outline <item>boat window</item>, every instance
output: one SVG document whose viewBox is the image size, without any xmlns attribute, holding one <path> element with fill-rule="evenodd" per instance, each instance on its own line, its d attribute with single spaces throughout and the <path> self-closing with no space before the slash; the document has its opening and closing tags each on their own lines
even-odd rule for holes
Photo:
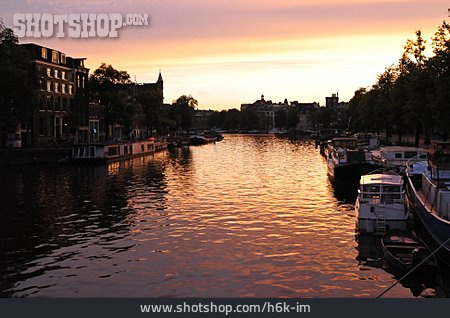
<svg viewBox="0 0 450 318">
<path fill-rule="evenodd" d="M 363 188 L 363 192 L 379 192 L 380 190 L 380 186 L 378 185 L 364 185 Z"/>
<path fill-rule="evenodd" d="M 405 158 L 409 159 L 410 158 L 416 157 L 417 156 L 417 152 L 405 152 Z"/>
<path fill-rule="evenodd" d="M 379 199 L 380 197 L 380 186 L 378 185 L 364 185 L 363 188 L 363 198 L 368 199 Z"/>
<path fill-rule="evenodd" d="M 401 200 L 401 194 L 399 193 L 383 193 L 381 197 L 381 203 L 386 204 L 392 204 Z"/>
<path fill-rule="evenodd" d="M 401 159 L 402 157 L 402 153 L 395 153 L 395 158 L 397 159 Z"/>
<path fill-rule="evenodd" d="M 384 185 L 383 188 L 383 192 L 400 192 L 401 190 L 400 191 L 400 186 Z"/>
</svg>

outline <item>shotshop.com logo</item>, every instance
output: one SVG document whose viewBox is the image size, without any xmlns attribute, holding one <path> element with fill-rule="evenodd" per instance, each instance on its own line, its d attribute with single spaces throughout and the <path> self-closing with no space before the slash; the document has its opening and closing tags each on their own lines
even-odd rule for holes
<svg viewBox="0 0 450 318">
<path fill-rule="evenodd" d="M 63 14 L 59 15 L 34 13 L 17 13 L 13 15 L 13 28 L 19 38 L 30 37 L 39 38 L 44 37 L 44 38 L 56 36 L 57 37 L 83 38 L 98 37 L 109 37 L 113 38 L 118 37 L 118 30 L 125 26 L 149 26 L 149 18 L 148 14 L 126 14 L 125 16 L 119 13 L 105 14 L 106 13 L 94 14 L 90 13 L 74 14 Z"/>
</svg>

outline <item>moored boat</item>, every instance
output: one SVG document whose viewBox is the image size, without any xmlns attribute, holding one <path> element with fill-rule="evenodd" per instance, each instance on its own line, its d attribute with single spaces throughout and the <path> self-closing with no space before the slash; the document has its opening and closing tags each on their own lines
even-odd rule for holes
<svg viewBox="0 0 450 318">
<path fill-rule="evenodd" d="M 415 211 L 422 224 L 428 236 L 431 248 L 435 249 L 439 248 L 438 255 L 446 264 L 450 265 L 450 147 L 446 144 L 441 143 L 435 145 L 435 151 L 428 164 L 428 168 L 418 176 L 414 171 L 415 165 L 410 165 L 406 172 L 408 183 L 408 192 L 411 209 Z"/>
<path fill-rule="evenodd" d="M 374 161 L 379 165 L 387 169 L 391 169 L 396 171 L 400 173 L 404 173 L 408 164 L 412 164 L 417 162 L 426 161 L 428 157 L 428 150 L 421 148 L 414 147 L 394 146 L 388 146 L 386 147 L 382 147 L 378 150 L 372 151 L 372 157 Z"/>
<path fill-rule="evenodd" d="M 327 162 L 328 176 L 335 181 L 348 181 L 356 183 L 364 172 L 368 172 L 374 169 L 371 163 L 371 153 L 363 149 L 358 148 L 358 140 L 355 138 L 340 137 L 338 138 L 333 138 L 328 144 L 324 151 Z"/>
<path fill-rule="evenodd" d="M 190 144 L 193 145 L 201 145 L 214 142 L 218 139 L 217 138 L 213 136 L 209 136 L 202 134 L 196 134 L 190 136 Z"/>
<path fill-rule="evenodd" d="M 92 143 L 82 144 L 82 143 L 74 145 L 72 149 L 72 159 L 76 160 L 107 161 L 113 161 L 131 158 L 131 157 L 147 155 L 155 152 L 155 144 L 154 140 L 144 140 L 142 141 L 129 141 L 121 142 L 99 143 Z"/>
<path fill-rule="evenodd" d="M 416 270 L 421 272 L 431 270 L 437 266 L 437 260 L 425 243 L 412 233 L 408 231 L 397 229 L 389 230 L 384 236 L 383 234 L 381 241 L 383 249 L 384 259 L 388 266 L 390 266 L 400 271 L 408 271 L 410 270 L 424 261 Z"/>
<path fill-rule="evenodd" d="M 358 231 L 363 233 L 382 234 L 391 229 L 397 228 L 406 230 L 409 214 L 406 201 L 406 197 L 403 185 L 403 180 L 399 175 L 393 174 L 369 174 L 361 177 L 360 182 L 360 187 L 355 205 L 358 222 Z"/>
</svg>

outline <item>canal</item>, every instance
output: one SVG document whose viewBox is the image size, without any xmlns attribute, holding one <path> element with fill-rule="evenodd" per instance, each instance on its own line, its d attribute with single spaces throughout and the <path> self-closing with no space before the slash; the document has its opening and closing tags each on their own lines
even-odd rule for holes
<svg viewBox="0 0 450 318">
<path fill-rule="evenodd" d="M 337 189 L 327 178 L 325 162 L 313 144 L 268 136 L 228 135 L 222 142 L 158 153 L 152 156 L 106 165 L 84 165 L 26 166 L 1 170 L 0 187 L 0 296 L 7 297 L 374 297 L 396 281 L 394 276 L 383 269 L 379 257 L 379 239 L 355 236 L 354 189 Z M 447 279 L 438 274 L 436 278 L 414 278 L 393 288 L 385 297 L 416 297 L 425 290 L 440 297 L 448 296 Z"/>
</svg>

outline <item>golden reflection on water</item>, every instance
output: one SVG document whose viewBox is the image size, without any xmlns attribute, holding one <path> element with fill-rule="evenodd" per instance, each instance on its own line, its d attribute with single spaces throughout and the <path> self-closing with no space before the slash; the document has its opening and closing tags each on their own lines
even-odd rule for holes
<svg viewBox="0 0 450 318">
<path fill-rule="evenodd" d="M 49 213 L 45 239 L 39 231 L 40 244 L 47 244 L 46 252 L 16 266 L 34 274 L 23 280 L 14 281 L 14 287 L 9 292 L 16 296 L 51 296 L 110 297 L 320 297 L 374 297 L 394 281 L 391 275 L 380 269 L 364 267 L 357 260 L 358 252 L 355 240 L 355 217 L 352 204 L 340 204 L 333 196 L 333 190 L 327 178 L 325 162 L 311 143 L 295 142 L 268 136 L 253 136 L 227 135 L 223 141 L 198 147 L 184 148 L 96 168 L 71 168 L 58 172 L 71 180 L 63 200 L 56 198 L 58 209 L 41 207 Z M 398 286 L 390 292 L 389 297 L 411 297 L 410 290 Z M 58 189 L 39 187 L 43 192 L 37 198 L 54 197 Z"/>
</svg>

